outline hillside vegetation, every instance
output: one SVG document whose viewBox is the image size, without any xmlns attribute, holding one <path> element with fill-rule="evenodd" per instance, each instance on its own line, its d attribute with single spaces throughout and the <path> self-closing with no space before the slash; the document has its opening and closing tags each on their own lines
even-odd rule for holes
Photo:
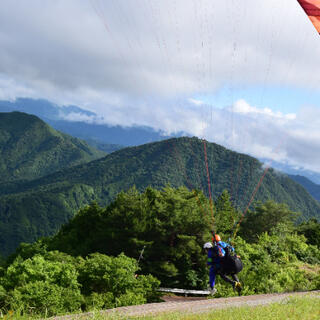
<svg viewBox="0 0 320 320">
<path fill-rule="evenodd" d="M 185 186 L 189 189 L 203 190 L 208 197 L 208 186 L 204 156 L 204 148 L 203 141 L 196 138 L 178 138 L 119 150 L 103 158 L 49 175 L 36 180 L 22 183 L 20 182 L 0 185 L 0 216 L 1 220 L 0 229 L 0 236 L 1 252 L 6 255 L 11 252 L 22 242 L 34 241 L 40 237 L 55 233 L 61 225 L 69 220 L 80 208 L 94 200 L 103 207 L 112 201 L 119 192 L 129 190 L 134 184 L 138 190 L 143 191 L 149 186 L 159 189 L 169 184 L 173 187 Z M 257 160 L 249 156 L 231 151 L 213 143 L 206 143 L 208 164 L 214 199 L 225 189 L 229 190 L 233 204 L 243 211 L 247 205 L 263 173 L 262 164 Z M 319 219 L 320 205 L 299 185 L 284 175 L 279 174 L 270 169 L 266 175 L 254 199 L 265 202 L 271 199 L 280 203 L 286 203 L 290 209 L 302 213 L 301 219 L 306 219 L 314 217 Z"/>
<path fill-rule="evenodd" d="M 304 187 L 316 200 L 320 201 L 320 185 L 317 184 L 312 182 L 312 181 L 307 178 L 303 176 L 297 175 L 289 175 L 290 178 L 298 183 Z"/>
<path fill-rule="evenodd" d="M 93 148 L 83 141 L 61 133 L 55 130 L 38 118 L 34 116 L 19 112 L 12 112 L 10 113 L 0 113 L 0 183 L 22 179 L 27 180 L 35 179 L 62 169 L 90 161 L 104 156 L 104 153 Z"/>
<path fill-rule="evenodd" d="M 318 246 L 309 242 L 319 242 L 320 224 L 315 221 L 304 224 L 302 229 L 298 226 L 294 226 L 295 213 L 289 210 L 287 206 L 270 201 L 258 205 L 254 210 L 250 210 L 241 225 L 238 235 L 234 237 L 234 221 L 238 221 L 240 213 L 232 206 L 228 192 L 224 191 L 213 205 L 214 213 L 214 221 L 211 213 L 209 200 L 200 192 L 189 191 L 184 187 L 177 189 L 169 187 L 158 190 L 149 187 L 142 194 L 134 188 L 126 192 L 121 192 L 107 207 L 103 208 L 94 203 L 81 209 L 55 236 L 41 239 L 32 244 L 21 244 L 17 251 L 5 261 L 0 271 L 0 311 L 6 313 L 12 309 L 16 314 L 50 316 L 62 313 L 88 311 L 157 301 L 159 295 L 156 290 L 158 286 L 203 289 L 207 288 L 208 276 L 206 252 L 202 249 L 204 242 L 210 241 L 212 227 L 226 241 L 230 237 L 237 253 L 243 261 L 244 268 L 239 275 L 244 287 L 242 292 L 246 295 L 264 293 L 284 292 L 320 289 L 320 251 Z M 216 286 L 217 290 L 216 297 L 235 296 L 231 286 L 218 278 Z M 259 228 L 250 222 L 252 218 Z"/>
</svg>

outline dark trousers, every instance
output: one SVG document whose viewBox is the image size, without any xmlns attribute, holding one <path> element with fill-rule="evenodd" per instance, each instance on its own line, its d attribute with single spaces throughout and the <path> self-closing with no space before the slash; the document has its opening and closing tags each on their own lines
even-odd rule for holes
<svg viewBox="0 0 320 320">
<path fill-rule="evenodd" d="M 239 282 L 239 280 L 236 274 L 231 274 L 232 279 L 230 279 L 227 275 L 223 273 L 223 269 L 222 269 L 220 264 L 216 264 L 212 266 L 211 267 L 209 273 L 209 283 L 211 288 L 214 288 L 215 284 L 216 273 L 217 274 L 219 274 L 223 280 L 233 285 L 235 282 Z"/>
<path fill-rule="evenodd" d="M 232 279 L 231 279 L 225 274 L 219 273 L 219 274 L 223 280 L 231 284 L 234 284 L 234 282 L 239 282 L 239 279 L 236 274 L 231 274 Z"/>
</svg>

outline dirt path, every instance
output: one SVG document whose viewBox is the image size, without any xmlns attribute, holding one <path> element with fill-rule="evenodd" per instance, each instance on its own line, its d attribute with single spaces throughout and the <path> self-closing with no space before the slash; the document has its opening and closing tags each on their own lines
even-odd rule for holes
<svg viewBox="0 0 320 320">
<path fill-rule="evenodd" d="M 171 301 L 160 303 L 154 303 L 137 306 L 123 307 L 113 309 L 104 311 L 106 313 L 116 313 L 128 316 L 139 316 L 169 312 L 175 312 L 198 313 L 209 311 L 217 309 L 247 305 L 251 306 L 268 304 L 275 302 L 280 302 L 291 296 L 299 296 L 308 294 L 317 295 L 320 299 L 320 289 L 319 291 L 307 292 L 301 292 L 277 294 L 267 294 L 236 297 L 212 299 L 200 298 L 181 298 L 171 299 Z"/>
<path fill-rule="evenodd" d="M 217 309 L 232 307 L 238 307 L 246 305 L 249 306 L 263 305 L 275 302 L 280 302 L 292 296 L 313 295 L 320 298 L 320 290 L 316 291 L 308 292 L 297 292 L 278 294 L 267 294 L 246 296 L 225 298 L 207 299 L 202 297 L 198 298 L 192 297 L 188 298 L 182 297 L 166 297 L 166 302 L 158 303 L 153 303 L 142 305 L 122 307 L 101 311 L 102 314 L 119 316 L 140 316 L 172 312 L 198 313 L 207 312 Z M 57 320 L 86 319 L 93 315 L 91 312 L 82 314 L 57 317 L 51 318 Z"/>
</svg>

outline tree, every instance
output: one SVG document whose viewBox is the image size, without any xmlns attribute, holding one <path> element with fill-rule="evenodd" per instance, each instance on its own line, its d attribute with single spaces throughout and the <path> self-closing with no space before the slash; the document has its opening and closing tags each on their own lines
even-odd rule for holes
<svg viewBox="0 0 320 320">
<path fill-rule="evenodd" d="M 234 227 L 239 218 L 240 214 L 233 206 L 231 202 L 230 196 L 227 190 L 224 190 L 216 202 L 215 209 L 216 207 L 215 216 L 215 230 L 216 232 L 230 238 L 234 230 Z"/>
<path fill-rule="evenodd" d="M 297 213 L 291 211 L 286 204 L 278 204 L 271 200 L 270 200 L 262 204 L 263 203 L 258 204 L 253 211 L 248 211 L 243 222 L 242 222 L 239 234 L 246 240 L 250 242 L 256 242 L 261 234 L 265 232 L 269 232 L 279 224 L 283 224 L 287 226 L 289 232 L 289 229 L 293 230 L 293 225 L 294 221 L 298 215 Z"/>
<path fill-rule="evenodd" d="M 205 258 L 202 249 L 204 240 L 210 238 L 211 223 L 210 218 L 210 211 L 208 199 L 200 192 L 191 192 L 183 187 L 175 189 L 168 186 L 159 191 L 149 187 L 142 193 L 133 188 L 126 192 L 121 192 L 111 204 L 104 209 L 94 204 L 83 209 L 53 238 L 49 248 L 64 251 L 73 255 L 80 255 L 84 257 L 91 253 L 98 252 L 115 256 L 122 252 L 126 255 L 136 259 L 140 256 L 141 250 L 145 247 L 143 258 L 140 262 L 141 271 L 145 274 L 151 273 L 161 280 L 164 285 L 175 285 L 179 282 L 181 286 L 194 287 L 202 286 L 206 277 L 205 266 L 203 262 Z"/>
<path fill-rule="evenodd" d="M 159 281 L 150 275 L 137 277 L 136 274 L 138 267 L 137 261 L 122 254 L 116 257 L 112 257 L 97 253 L 89 255 L 86 259 L 81 259 L 80 263 L 78 267 L 79 273 L 79 281 L 81 285 L 83 294 L 87 296 L 87 308 L 90 308 L 90 304 L 95 305 L 99 304 L 99 308 L 110 308 L 115 306 L 141 304 L 154 301 L 158 299 L 158 295 L 154 293 L 159 285 Z"/>
<path fill-rule="evenodd" d="M 7 293 L 0 301 L 0 307 L 18 311 L 22 313 L 43 315 L 50 316 L 63 312 L 72 312 L 80 309 L 83 298 L 80 291 L 80 286 L 77 280 L 78 273 L 75 267 L 76 259 L 63 253 L 57 252 L 48 252 L 43 255 L 37 254 L 30 258 L 23 260 L 19 255 L 9 266 L 1 279 L 1 284 Z"/>
<path fill-rule="evenodd" d="M 297 233 L 302 234 L 307 238 L 307 242 L 310 244 L 315 245 L 319 248 L 320 248 L 320 224 L 318 220 L 316 219 L 310 219 L 309 221 L 301 223 L 297 228 Z"/>
</svg>

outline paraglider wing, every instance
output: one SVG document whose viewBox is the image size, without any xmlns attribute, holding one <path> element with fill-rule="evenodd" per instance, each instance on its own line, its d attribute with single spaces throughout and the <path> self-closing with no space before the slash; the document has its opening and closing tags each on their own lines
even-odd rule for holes
<svg viewBox="0 0 320 320">
<path fill-rule="evenodd" d="M 320 0 L 298 0 L 299 3 L 306 13 L 316 29 L 319 34 L 320 34 Z"/>
</svg>

